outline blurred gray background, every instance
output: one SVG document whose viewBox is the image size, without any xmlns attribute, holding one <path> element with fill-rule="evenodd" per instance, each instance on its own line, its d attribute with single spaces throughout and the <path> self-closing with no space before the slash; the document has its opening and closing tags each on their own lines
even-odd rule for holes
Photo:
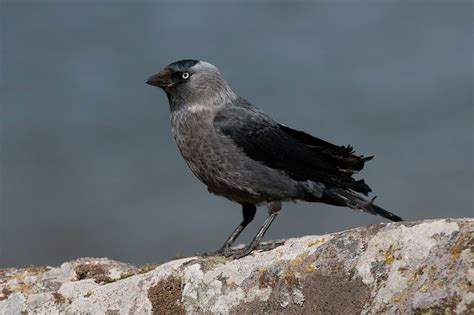
<svg viewBox="0 0 474 315">
<path fill-rule="evenodd" d="M 172 257 L 217 249 L 241 219 L 240 206 L 208 193 L 204 185 L 195 179 L 180 156 L 170 132 L 168 104 L 163 91 L 143 84 L 146 78 L 171 62 L 185 58 L 206 60 L 218 66 L 233 89 L 281 122 L 335 143 L 354 145 L 358 153 L 377 155 L 360 176 L 372 186 L 380 204 L 408 220 L 433 218 L 473 216 L 474 167 L 473 162 L 473 17 L 471 1 L 300 1 L 294 2 L 146 1 L 1 1 L 1 11 L 0 267 L 33 264 L 56 264 L 81 256 L 104 256 L 136 264 L 166 260 Z M 267 234 L 267 239 L 286 238 L 330 232 L 382 222 L 382 218 L 326 205 L 289 203 Z M 265 218 L 266 210 L 260 209 L 256 219 L 240 241 L 248 241 Z"/>
</svg>

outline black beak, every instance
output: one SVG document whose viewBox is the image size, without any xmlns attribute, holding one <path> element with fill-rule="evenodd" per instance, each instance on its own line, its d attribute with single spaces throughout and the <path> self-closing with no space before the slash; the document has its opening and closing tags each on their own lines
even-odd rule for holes
<svg viewBox="0 0 474 315">
<path fill-rule="evenodd" d="M 146 83 L 150 85 L 159 87 L 163 88 L 172 87 L 175 83 L 172 78 L 172 74 L 174 73 L 168 69 L 164 69 L 158 73 L 151 76 L 146 80 Z"/>
</svg>

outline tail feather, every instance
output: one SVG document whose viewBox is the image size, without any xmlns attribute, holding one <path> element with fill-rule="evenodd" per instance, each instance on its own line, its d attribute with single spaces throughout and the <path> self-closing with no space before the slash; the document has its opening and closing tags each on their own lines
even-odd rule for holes
<svg viewBox="0 0 474 315">
<path fill-rule="evenodd" d="M 362 193 L 367 196 L 368 194 L 368 193 L 372 192 L 371 188 L 367 185 L 363 179 L 359 180 L 357 180 L 352 183 L 350 188 L 358 192 Z"/>
<path fill-rule="evenodd" d="M 403 221 L 404 220 L 400 217 L 378 206 L 372 203 L 371 203 L 370 207 L 373 212 L 377 215 L 379 215 L 385 218 L 395 222 Z"/>
<path fill-rule="evenodd" d="M 346 206 L 356 210 L 360 210 L 374 215 L 378 215 L 395 222 L 402 221 L 404 220 L 402 218 L 374 204 L 375 197 L 370 201 L 358 194 L 349 190 L 337 189 L 331 191 L 323 193 L 322 201 L 325 202 L 341 206 Z"/>
</svg>

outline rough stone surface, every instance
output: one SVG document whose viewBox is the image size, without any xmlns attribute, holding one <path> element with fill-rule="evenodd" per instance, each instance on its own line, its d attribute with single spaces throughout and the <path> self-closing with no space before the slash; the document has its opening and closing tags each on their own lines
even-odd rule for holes
<svg viewBox="0 0 474 315">
<path fill-rule="evenodd" d="M 285 245 L 268 252 L 254 252 L 250 256 L 235 260 L 218 257 L 192 257 L 140 268 L 107 259 L 83 258 L 54 267 L 38 267 L 0 269 L 0 314 L 51 313 L 128 314 L 240 313 L 247 314 L 263 313 L 308 314 L 405 314 L 409 313 L 432 314 L 474 314 L 474 219 L 446 219 L 425 221 L 382 224 L 321 236 L 310 236 L 287 240 Z"/>
</svg>

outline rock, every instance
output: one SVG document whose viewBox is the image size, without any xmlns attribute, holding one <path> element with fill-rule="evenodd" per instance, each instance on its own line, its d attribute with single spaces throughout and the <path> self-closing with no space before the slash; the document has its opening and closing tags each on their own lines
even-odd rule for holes
<svg viewBox="0 0 474 315">
<path fill-rule="evenodd" d="M 367 314 L 382 313 L 394 314 L 417 313 L 474 313 L 474 219 L 446 219 L 382 224 L 321 236 L 310 236 L 287 240 L 284 245 L 267 252 L 256 252 L 237 261 L 220 257 L 191 257 L 140 268 L 107 259 L 83 258 L 54 267 L 33 267 L 18 269 L 0 269 L 0 314 L 39 313 L 143 314 L 228 313 L 352 314 L 357 313 Z"/>
</svg>

